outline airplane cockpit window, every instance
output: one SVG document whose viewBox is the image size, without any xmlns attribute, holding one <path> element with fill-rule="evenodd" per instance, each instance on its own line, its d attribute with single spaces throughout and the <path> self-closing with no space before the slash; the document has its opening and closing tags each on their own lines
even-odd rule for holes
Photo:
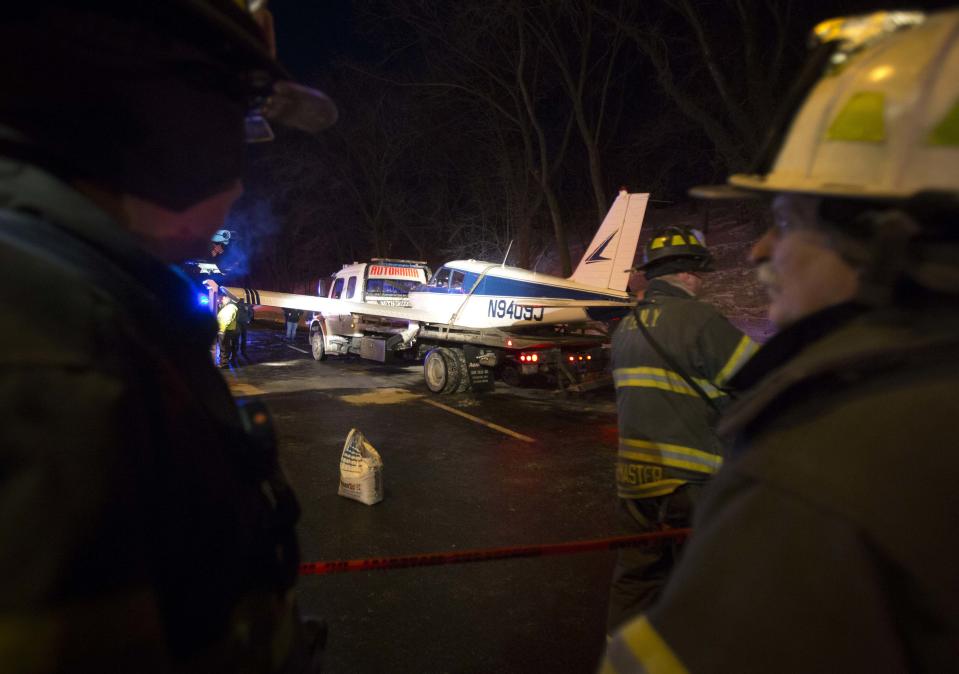
<svg viewBox="0 0 959 674">
<path fill-rule="evenodd" d="M 356 287 L 357 281 L 357 276 L 351 276 L 348 281 L 347 286 L 346 294 L 345 295 L 346 299 L 351 299 L 354 295 Z"/>
<path fill-rule="evenodd" d="M 465 272 L 457 270 L 454 270 L 450 278 L 449 289 L 455 291 L 460 292 L 464 292 L 464 286 Z"/>
<path fill-rule="evenodd" d="M 448 288 L 451 272 L 449 268 L 444 267 L 439 269 L 430 281 L 429 286 L 437 288 Z"/>
<path fill-rule="evenodd" d="M 344 278 L 338 278 L 335 282 L 331 290 L 330 294 L 330 298 L 335 299 L 339 299 L 342 293 L 344 282 Z"/>
</svg>

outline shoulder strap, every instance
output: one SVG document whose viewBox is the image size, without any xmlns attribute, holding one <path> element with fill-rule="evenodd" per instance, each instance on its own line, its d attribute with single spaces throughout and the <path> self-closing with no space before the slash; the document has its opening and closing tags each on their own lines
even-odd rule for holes
<svg viewBox="0 0 959 674">
<path fill-rule="evenodd" d="M 675 372 L 680 375 L 683 379 L 712 409 L 718 413 L 720 412 L 718 405 L 712 400 L 694 380 L 665 350 L 651 334 L 642 321 L 639 314 L 638 305 L 633 307 L 633 313 L 638 329 L 653 349 L 668 366 Z"/>
</svg>

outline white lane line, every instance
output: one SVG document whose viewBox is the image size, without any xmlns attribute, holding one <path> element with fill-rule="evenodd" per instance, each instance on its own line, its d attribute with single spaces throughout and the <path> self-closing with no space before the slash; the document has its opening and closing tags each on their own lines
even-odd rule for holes
<svg viewBox="0 0 959 674">
<path fill-rule="evenodd" d="M 286 344 L 287 347 L 304 354 L 308 354 L 308 356 L 311 352 L 289 344 Z"/>
<path fill-rule="evenodd" d="M 431 405 L 485 426 L 525 442 L 531 443 L 535 443 L 536 439 L 516 432 L 502 426 L 489 422 L 477 417 L 440 403 L 428 398 L 423 398 L 423 401 Z"/>
</svg>

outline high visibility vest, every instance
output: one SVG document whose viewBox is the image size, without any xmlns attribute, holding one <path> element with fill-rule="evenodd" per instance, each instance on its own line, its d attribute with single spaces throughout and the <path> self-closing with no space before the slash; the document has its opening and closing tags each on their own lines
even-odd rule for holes
<svg viewBox="0 0 959 674">
<path fill-rule="evenodd" d="M 217 316 L 218 328 L 220 332 L 224 332 L 235 331 L 237 327 L 237 318 L 238 310 L 235 303 L 229 302 L 218 311 Z"/>
</svg>

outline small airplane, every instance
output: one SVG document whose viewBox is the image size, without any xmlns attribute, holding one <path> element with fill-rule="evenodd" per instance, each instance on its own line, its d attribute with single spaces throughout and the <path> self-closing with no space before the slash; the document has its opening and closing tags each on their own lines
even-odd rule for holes
<svg viewBox="0 0 959 674">
<path fill-rule="evenodd" d="M 329 315 L 356 315 L 467 329 L 521 330 L 539 326 L 582 323 L 622 315 L 636 303 L 626 290 L 649 198 L 649 193 L 631 193 L 621 190 L 575 270 L 569 279 L 490 262 L 460 260 L 449 262 L 440 267 L 428 282 L 409 291 L 410 307 L 389 306 L 322 297 L 231 288 L 224 289 L 237 297 L 245 296 L 252 304 L 299 309 Z"/>
<path fill-rule="evenodd" d="M 627 285 L 649 196 L 621 191 L 572 275 L 567 279 L 495 263 L 470 260 L 459 260 L 445 263 L 427 283 L 411 290 L 408 296 L 412 309 L 445 319 L 440 322 L 471 328 L 519 328 L 538 325 L 579 323 L 622 313 L 636 301 L 627 293 Z"/>
</svg>

